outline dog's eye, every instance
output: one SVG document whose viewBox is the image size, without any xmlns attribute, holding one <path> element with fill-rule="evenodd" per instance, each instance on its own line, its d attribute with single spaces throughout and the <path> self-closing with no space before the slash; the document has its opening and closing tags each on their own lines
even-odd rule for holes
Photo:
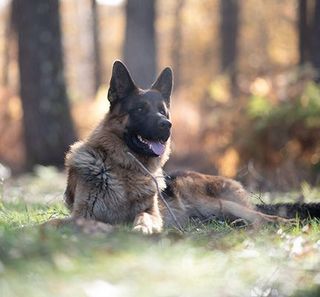
<svg viewBox="0 0 320 297">
<path fill-rule="evenodd" d="M 166 116 L 166 111 L 164 109 L 160 109 L 160 111 L 159 111 L 162 115 Z"/>
</svg>

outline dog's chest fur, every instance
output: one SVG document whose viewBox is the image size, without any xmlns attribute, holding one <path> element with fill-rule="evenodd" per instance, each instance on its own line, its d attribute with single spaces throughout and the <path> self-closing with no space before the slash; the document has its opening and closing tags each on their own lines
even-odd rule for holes
<svg viewBox="0 0 320 297">
<path fill-rule="evenodd" d="M 144 211 L 152 206 L 153 201 L 152 197 L 156 194 L 156 190 L 152 181 L 147 177 L 138 172 L 125 170 L 121 168 L 114 168 L 109 167 L 102 182 L 101 186 L 95 187 L 93 191 L 98 198 L 93 204 L 92 212 L 96 219 L 109 223 L 132 222 L 135 216 L 140 212 Z"/>
<path fill-rule="evenodd" d="M 136 215 L 151 208 L 156 198 L 156 187 L 154 182 L 150 176 L 144 173 L 134 160 L 125 163 L 119 162 L 123 156 L 118 151 L 116 163 L 114 159 L 114 154 L 109 154 L 90 147 L 82 143 L 78 143 L 71 151 L 67 158 L 69 174 L 75 174 L 75 195 L 76 199 L 72 209 L 75 216 L 83 216 L 104 222 L 114 224 L 122 222 L 132 222 Z M 160 188 L 164 188 L 165 183 L 162 175 L 162 171 L 159 167 L 153 174 L 157 177 Z M 77 213 L 79 209 L 81 213 Z"/>
</svg>

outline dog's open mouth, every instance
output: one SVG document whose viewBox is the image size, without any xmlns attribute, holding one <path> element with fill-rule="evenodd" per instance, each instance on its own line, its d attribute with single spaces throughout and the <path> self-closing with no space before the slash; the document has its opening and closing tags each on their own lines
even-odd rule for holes
<svg viewBox="0 0 320 297">
<path fill-rule="evenodd" d="M 140 135 L 136 135 L 136 141 L 141 145 L 153 152 L 155 155 L 160 156 L 165 152 L 166 144 L 166 142 L 161 140 L 149 140 L 144 138 Z"/>
<path fill-rule="evenodd" d="M 154 138 L 150 139 L 149 137 L 144 137 L 139 133 L 133 133 L 128 132 L 124 134 L 124 140 L 129 148 L 136 153 L 142 155 L 152 157 L 158 157 L 162 156 L 165 152 L 166 151 L 167 139 L 168 141 L 170 135 L 162 135 L 164 136 L 159 135 L 159 138 Z"/>
</svg>

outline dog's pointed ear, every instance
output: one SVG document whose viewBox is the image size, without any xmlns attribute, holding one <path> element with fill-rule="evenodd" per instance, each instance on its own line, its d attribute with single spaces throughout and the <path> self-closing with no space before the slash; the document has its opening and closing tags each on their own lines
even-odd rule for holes
<svg viewBox="0 0 320 297">
<path fill-rule="evenodd" d="M 153 84 L 151 88 L 152 89 L 158 90 L 166 101 L 169 106 L 170 104 L 170 98 L 172 90 L 173 82 L 173 74 L 171 68 L 167 67 L 160 73 L 160 74 L 156 81 Z"/>
<path fill-rule="evenodd" d="M 127 96 L 136 89 L 136 87 L 132 79 L 128 70 L 124 64 L 120 61 L 118 61 L 118 60 L 114 62 L 112 71 L 112 75 L 108 92 L 108 99 L 112 105 L 116 100 L 122 99 Z"/>
</svg>

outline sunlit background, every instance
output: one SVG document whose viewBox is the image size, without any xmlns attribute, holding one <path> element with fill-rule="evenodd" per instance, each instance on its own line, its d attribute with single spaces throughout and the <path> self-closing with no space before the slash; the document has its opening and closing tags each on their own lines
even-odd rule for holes
<svg viewBox="0 0 320 297">
<path fill-rule="evenodd" d="M 35 55 L 23 56 L 26 48 L 24 35 L 29 34 L 28 42 L 32 45 L 32 33 L 28 32 L 29 22 L 37 23 L 37 30 L 50 30 L 50 22 L 42 28 L 31 9 L 25 8 L 21 0 L 1 0 L 0 8 L 0 162 L 14 174 L 25 172 L 37 164 L 62 166 L 64 153 L 69 144 L 76 139 L 85 137 L 108 110 L 107 90 L 112 64 L 115 59 L 122 59 L 128 66 L 136 82 L 146 88 L 164 66 L 172 66 L 175 76 L 175 85 L 172 99 L 173 137 L 173 153 L 166 170 L 177 168 L 192 169 L 213 174 L 220 174 L 236 178 L 253 188 L 284 190 L 299 186 L 304 182 L 318 185 L 320 170 L 320 93 L 318 82 L 319 72 L 319 1 L 271 0 L 267 1 L 179 0 L 175 1 L 123 0 L 63 0 L 56 11 L 50 10 L 49 16 L 55 17 L 61 24 L 61 52 L 67 95 L 63 95 L 70 104 L 61 111 L 70 110 L 72 123 L 67 125 L 61 124 L 62 134 L 55 138 L 52 132 L 48 138 L 50 148 L 41 145 L 42 133 L 34 130 L 32 124 L 51 132 L 50 116 L 41 115 L 41 98 L 45 92 L 25 100 L 20 90 L 22 76 L 18 73 L 25 67 L 25 84 L 32 82 L 32 71 L 45 60 L 37 61 L 45 50 L 45 46 L 35 46 Z M 48 55 L 49 68 L 59 60 Z M 49 109 L 54 107 L 60 99 L 48 100 Z M 57 158 L 47 157 L 51 149 L 57 152 Z M 28 5 L 34 5 L 33 11 L 41 6 L 40 0 Z M 23 58 L 31 62 L 29 66 L 23 66 Z M 31 87 L 36 89 L 42 83 L 33 83 Z"/>
<path fill-rule="evenodd" d="M 216 297 L 320 297 L 320 238 L 319 203 L 304 204 L 300 202 L 320 202 L 320 0 L 34 0 L 0 0 L 0 297 L 124 297 L 128 296 L 151 297 Z M 70 144 L 87 136 L 108 111 L 107 91 L 114 59 L 124 60 L 138 86 L 148 87 L 163 67 L 172 66 L 175 82 L 172 100 L 173 139 L 171 156 L 165 170 L 191 169 L 206 173 L 225 175 L 241 181 L 249 193 L 248 198 L 252 204 L 287 202 L 299 202 L 286 208 L 290 212 L 297 208 L 301 211 L 293 221 L 281 224 L 250 225 L 238 219 L 227 223 L 214 216 L 200 222 L 192 217 L 184 232 L 165 227 L 162 233 L 148 236 L 132 232 L 131 225 L 103 226 L 103 234 L 98 234 L 100 223 L 77 219 L 76 228 L 51 229 L 41 224 L 53 219 L 65 218 L 71 214 L 62 200 L 67 178 L 63 168 L 64 156 Z M 318 219 L 301 220 L 298 215 L 318 215 Z M 211 198 L 221 200 L 230 196 L 228 192 Z M 286 212 L 280 207 L 279 215 Z"/>
</svg>

